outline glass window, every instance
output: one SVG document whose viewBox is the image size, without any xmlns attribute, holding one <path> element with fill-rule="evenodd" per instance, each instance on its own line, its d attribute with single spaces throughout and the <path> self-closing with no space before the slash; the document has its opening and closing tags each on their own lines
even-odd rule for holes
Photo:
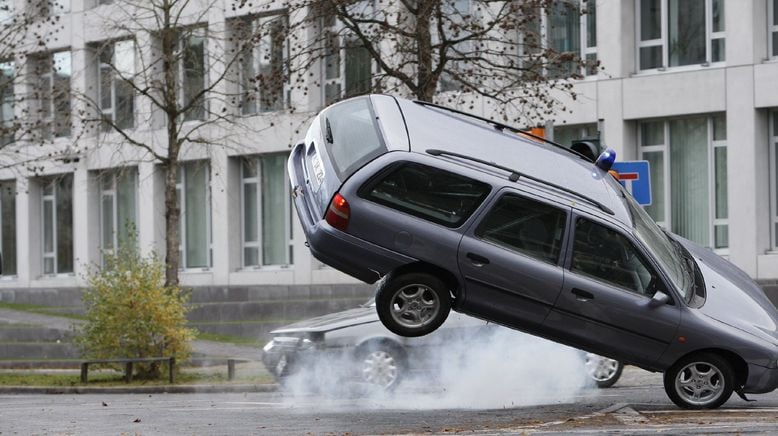
<svg viewBox="0 0 778 436">
<path fill-rule="evenodd" d="M 572 59 L 563 61 L 557 60 L 550 62 L 548 73 L 550 77 L 565 77 L 578 71 L 578 66 L 575 57 L 581 55 L 581 16 L 576 2 L 554 2 L 548 12 L 547 29 L 548 47 L 564 59 L 570 59 L 570 54 L 574 55 Z"/>
<path fill-rule="evenodd" d="M 726 119 L 723 114 L 711 117 L 692 117 L 662 121 L 641 122 L 639 129 L 641 157 L 649 162 L 652 194 L 652 204 L 645 207 L 646 212 L 661 225 L 684 237 L 704 246 L 715 248 L 727 248 L 729 239 L 723 236 L 728 230 L 727 158 Z"/>
<path fill-rule="evenodd" d="M 354 101 L 335 106 L 326 111 L 323 118 L 325 134 L 325 140 L 328 144 L 326 149 L 340 180 L 344 180 L 360 167 L 381 154 L 387 151 L 379 132 L 368 99 L 362 98 Z"/>
<path fill-rule="evenodd" d="M 499 199 L 477 228 L 475 233 L 478 237 L 540 260 L 554 264 L 558 261 L 564 234 L 567 214 L 563 210 L 549 205 L 512 194 L 506 194 Z"/>
<path fill-rule="evenodd" d="M 352 34 L 346 30 L 341 22 L 333 15 L 328 15 L 322 19 L 324 36 L 323 42 L 324 48 L 323 68 L 324 84 L 324 104 L 329 105 L 341 99 L 369 93 L 372 89 L 372 74 L 373 64 L 371 55 L 361 42 Z M 363 4 L 363 8 L 373 8 L 370 2 L 353 2 Z M 370 14 L 364 10 L 363 14 Z"/>
<path fill-rule="evenodd" d="M 243 194 L 243 266 L 290 265 L 292 260 L 291 206 L 288 181 L 286 179 L 286 154 L 272 154 L 244 160 L 242 164 Z"/>
<path fill-rule="evenodd" d="M 598 134 L 597 124 L 593 123 L 592 124 L 570 125 L 555 125 L 553 129 L 554 141 L 559 144 L 567 146 L 571 145 L 573 141 L 584 139 L 594 139 L 598 138 L 599 132 Z"/>
<path fill-rule="evenodd" d="M 184 121 L 205 119 L 205 97 L 203 93 L 206 86 L 206 72 L 205 55 L 206 29 L 202 27 L 185 30 L 180 36 L 179 43 L 180 56 L 179 61 L 179 78 L 181 82 L 180 91 L 180 97 L 182 108 L 186 108 L 184 115 Z"/>
<path fill-rule="evenodd" d="M 239 35 L 238 40 L 246 41 L 252 40 L 257 42 L 253 45 L 245 48 L 239 60 L 240 64 L 241 110 L 242 114 L 251 114 L 279 110 L 285 107 L 285 102 L 287 79 L 286 63 L 288 57 L 286 53 L 287 17 L 283 15 L 275 15 L 256 18 L 248 17 L 237 20 L 236 29 Z"/>
<path fill-rule="evenodd" d="M 656 289 L 656 274 L 640 253 L 625 236 L 607 227 L 580 217 L 576 222 L 574 243 L 571 267 L 571 271 L 582 274 L 603 282 L 641 295 L 652 296 Z"/>
<path fill-rule="evenodd" d="M 455 0 L 451 2 L 443 2 L 441 5 L 443 34 L 450 39 L 463 36 L 467 24 L 473 15 L 471 0 Z M 441 92 L 464 90 L 463 85 L 458 77 L 463 74 L 466 74 L 468 61 L 459 60 L 449 60 L 447 63 L 438 83 L 438 87 Z M 449 57 L 473 56 L 473 41 L 469 40 L 465 40 L 455 44 L 449 48 Z M 434 44 L 439 44 L 441 35 L 437 33 L 432 34 Z"/>
<path fill-rule="evenodd" d="M 113 129 L 130 129 L 134 127 L 134 90 L 131 82 L 135 74 L 136 51 L 134 41 L 130 40 L 111 42 L 98 50 L 97 72 L 98 76 L 98 99 L 104 122 L 102 127 L 105 132 Z"/>
<path fill-rule="evenodd" d="M 127 167 L 118 170 L 104 171 L 98 175 L 101 188 L 101 203 L 102 247 L 103 251 L 111 253 L 116 248 L 135 237 L 137 217 L 137 206 L 136 202 L 138 185 L 138 173 L 135 167 Z"/>
<path fill-rule="evenodd" d="M 360 189 L 360 195 L 379 204 L 449 227 L 458 227 L 464 223 L 490 192 L 491 186 L 485 183 L 432 167 L 415 163 L 404 162 L 392 165 L 376 179 Z"/>
<path fill-rule="evenodd" d="M 14 14 L 14 0 L 0 0 L 0 25 L 5 25 L 7 21 L 11 20 Z"/>
<path fill-rule="evenodd" d="M 184 268 L 207 268 L 211 266 L 212 260 L 212 255 L 210 187 L 210 168 L 206 162 L 187 162 L 179 165 L 177 192 L 180 210 L 180 216 L 179 225 L 181 264 Z"/>
<path fill-rule="evenodd" d="M 42 139 L 49 139 L 53 137 L 62 137 L 69 136 L 71 131 L 71 112 L 70 95 L 72 70 L 71 63 L 71 55 L 69 51 L 51 53 L 35 57 L 32 62 L 33 74 L 37 77 L 36 92 L 38 96 L 39 113 L 41 123 L 38 130 Z"/>
<path fill-rule="evenodd" d="M 0 62 L 0 146 L 9 144 L 14 141 L 15 132 L 14 123 L 15 118 L 14 111 L 15 104 L 14 83 L 15 71 L 13 62 Z"/>
<path fill-rule="evenodd" d="M 43 194 L 42 198 L 43 220 L 43 274 L 49 274 L 73 273 L 73 240 L 72 173 L 59 176 L 43 179 Z"/>
<path fill-rule="evenodd" d="M 726 45 L 725 20 L 725 3 L 721 0 L 639 0 L 638 17 L 639 30 L 638 55 L 639 69 L 643 70 L 677 66 L 698 65 L 724 61 Z"/>
<path fill-rule="evenodd" d="M 774 57 L 778 56 L 778 0 L 768 0 L 768 30 L 770 49 L 770 56 Z"/>
<path fill-rule="evenodd" d="M 546 63 L 545 73 L 552 78 L 592 75 L 598 72 L 597 49 L 597 23 L 596 0 L 563 0 L 556 2 L 548 2 L 547 7 L 539 11 L 537 16 L 529 17 L 527 22 L 522 25 L 525 30 L 521 38 L 520 54 L 523 58 L 522 62 L 530 65 L 539 62 Z M 551 54 L 548 60 L 542 59 L 545 54 L 547 48 Z"/>
<path fill-rule="evenodd" d="M 0 274 L 7 276 L 16 275 L 16 209 L 15 205 L 16 193 L 16 185 L 15 181 L 4 181 L 0 183 L 0 254 L 2 257 L 2 267 Z"/>
<path fill-rule="evenodd" d="M 771 116 L 770 131 L 770 165 L 771 191 L 772 227 L 771 225 L 772 235 L 772 246 L 773 250 L 778 250 L 778 111 L 774 111 L 769 115 Z"/>
</svg>

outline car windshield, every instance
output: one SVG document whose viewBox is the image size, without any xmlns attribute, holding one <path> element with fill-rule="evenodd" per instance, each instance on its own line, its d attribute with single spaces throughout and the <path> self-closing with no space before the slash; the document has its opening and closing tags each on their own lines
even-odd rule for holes
<svg viewBox="0 0 778 436">
<path fill-rule="evenodd" d="M 693 277 L 687 268 L 687 264 L 681 252 L 681 248 L 673 243 L 670 238 L 636 202 L 631 195 L 625 195 L 624 199 L 632 218 L 634 234 L 651 253 L 676 287 L 688 300 L 688 295 L 692 291 L 694 282 Z"/>
</svg>

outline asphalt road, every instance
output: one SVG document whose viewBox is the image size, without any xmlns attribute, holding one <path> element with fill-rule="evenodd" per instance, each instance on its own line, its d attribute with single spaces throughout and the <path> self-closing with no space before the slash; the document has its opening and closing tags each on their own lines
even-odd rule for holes
<svg viewBox="0 0 778 436">
<path fill-rule="evenodd" d="M 442 386 L 429 386 L 419 383 L 403 387 L 391 396 L 368 396 L 364 392 L 338 395 L 284 391 L 271 393 L 219 394 L 0 395 L 0 434 L 141 434 L 212 435 L 258 434 L 279 435 L 336 434 L 467 434 L 624 433 L 677 434 L 748 433 L 775 434 L 778 430 L 778 393 L 755 396 L 756 403 L 747 403 L 734 396 L 723 408 L 713 412 L 688 412 L 677 409 L 666 397 L 661 386 L 661 376 L 628 367 L 622 379 L 611 389 L 584 388 L 560 398 L 553 391 L 540 395 L 517 388 L 513 401 L 505 397 L 503 406 L 480 407 L 478 398 L 495 398 L 493 386 L 482 386 L 470 393 L 453 395 Z"/>
</svg>

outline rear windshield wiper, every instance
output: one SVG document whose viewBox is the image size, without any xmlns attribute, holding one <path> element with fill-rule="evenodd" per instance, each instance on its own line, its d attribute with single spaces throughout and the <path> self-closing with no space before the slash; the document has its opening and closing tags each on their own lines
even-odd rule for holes
<svg viewBox="0 0 778 436">
<path fill-rule="evenodd" d="M 329 144 L 333 144 L 333 136 L 332 132 L 331 125 L 328 118 L 325 118 L 325 139 Z"/>
</svg>

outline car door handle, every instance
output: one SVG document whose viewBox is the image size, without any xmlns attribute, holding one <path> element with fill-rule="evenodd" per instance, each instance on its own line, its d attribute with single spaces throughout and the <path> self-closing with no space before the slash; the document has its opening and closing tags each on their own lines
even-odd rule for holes
<svg viewBox="0 0 778 436">
<path fill-rule="evenodd" d="M 576 296 L 576 300 L 581 301 L 586 301 L 594 299 L 594 295 L 591 293 L 580 289 L 574 288 L 573 288 L 571 292 Z"/>
<path fill-rule="evenodd" d="M 490 263 L 489 259 L 487 258 L 474 253 L 468 252 L 466 256 L 467 258 L 471 260 L 474 265 L 479 267 Z"/>
</svg>

